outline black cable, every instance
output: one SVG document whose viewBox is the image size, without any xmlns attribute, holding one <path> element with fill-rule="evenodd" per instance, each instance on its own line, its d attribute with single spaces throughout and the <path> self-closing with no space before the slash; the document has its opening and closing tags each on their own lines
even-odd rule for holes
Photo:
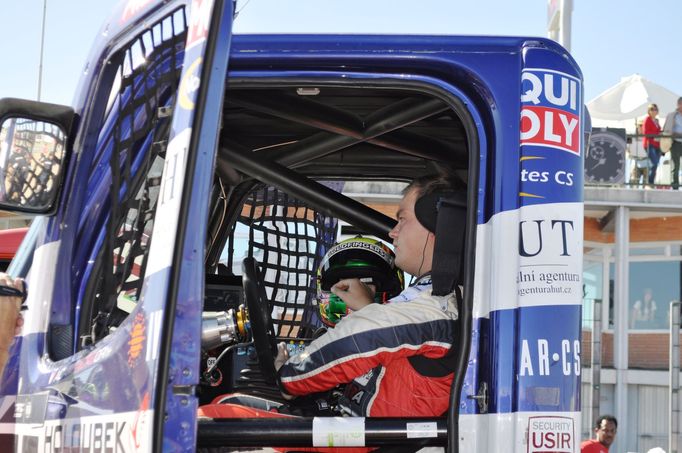
<svg viewBox="0 0 682 453">
<path fill-rule="evenodd" d="M 423 248 L 421 261 L 417 274 L 420 278 L 422 274 L 422 272 L 421 272 L 425 259 L 425 251 L 428 244 L 429 236 L 429 232 L 427 232 L 425 243 Z"/>
</svg>

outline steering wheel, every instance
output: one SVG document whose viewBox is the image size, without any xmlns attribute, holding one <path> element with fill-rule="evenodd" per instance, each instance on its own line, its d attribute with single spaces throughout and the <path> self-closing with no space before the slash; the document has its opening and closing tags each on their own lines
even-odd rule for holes
<svg viewBox="0 0 682 453">
<path fill-rule="evenodd" d="M 242 281 L 252 334 L 260 368 L 267 384 L 277 385 L 277 372 L 274 365 L 276 346 L 276 337 L 271 315 L 270 305 L 267 298 L 261 274 L 258 268 L 258 261 L 252 257 L 246 257 L 242 263 Z"/>
</svg>

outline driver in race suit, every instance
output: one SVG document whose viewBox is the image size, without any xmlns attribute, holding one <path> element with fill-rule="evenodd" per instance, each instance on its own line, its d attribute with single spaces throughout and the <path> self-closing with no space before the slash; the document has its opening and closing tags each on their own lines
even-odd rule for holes
<svg viewBox="0 0 682 453">
<path fill-rule="evenodd" d="M 441 297 L 433 295 L 430 275 L 434 253 L 435 219 L 419 219 L 415 212 L 415 204 L 420 197 L 439 191 L 452 191 L 452 186 L 445 178 L 433 176 L 415 180 L 404 190 L 397 214 L 398 223 L 389 233 L 395 249 L 395 266 L 418 278 L 413 284 L 384 304 L 373 303 L 374 289 L 358 279 L 343 279 L 331 287 L 331 291 L 353 311 L 326 333 L 312 342 L 303 353 L 290 357 L 284 344 L 279 344 L 276 365 L 284 394 L 299 396 L 328 390 L 345 383 L 344 395 L 338 403 L 340 411 L 351 416 L 394 417 L 439 416 L 445 413 L 448 407 L 453 374 L 454 340 L 457 336 L 457 312 L 456 299 L 453 294 Z"/>
</svg>

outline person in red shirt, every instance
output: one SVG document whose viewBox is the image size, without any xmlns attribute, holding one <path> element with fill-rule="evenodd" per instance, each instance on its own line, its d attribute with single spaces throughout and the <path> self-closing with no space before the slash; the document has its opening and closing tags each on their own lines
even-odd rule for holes
<svg viewBox="0 0 682 453">
<path fill-rule="evenodd" d="M 581 445 L 581 453 L 608 453 L 609 449 L 615 438 L 617 430 L 617 421 L 615 417 L 611 415 L 601 415 L 597 420 L 594 430 L 596 437 L 597 438 L 584 441 Z"/>
<path fill-rule="evenodd" d="M 657 137 L 645 136 L 643 142 L 644 149 L 646 149 L 651 165 L 649 172 L 648 179 L 649 184 L 654 184 L 657 167 L 659 163 L 661 155 L 660 143 Z M 657 118 L 658 108 L 656 104 L 650 104 L 647 111 L 648 115 L 644 121 L 642 131 L 646 135 L 653 134 L 657 135 L 661 133 L 661 127 Z"/>
</svg>

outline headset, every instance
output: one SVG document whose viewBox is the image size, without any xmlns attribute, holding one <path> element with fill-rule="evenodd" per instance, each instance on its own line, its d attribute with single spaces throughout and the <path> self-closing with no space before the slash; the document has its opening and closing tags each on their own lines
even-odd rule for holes
<svg viewBox="0 0 682 453">
<path fill-rule="evenodd" d="M 435 234 L 437 229 L 438 214 L 444 202 L 460 211 L 461 215 L 457 220 L 461 220 L 461 224 L 465 226 L 466 220 L 467 195 L 465 191 L 460 191 L 449 190 L 445 191 L 436 191 L 422 195 L 415 203 L 414 211 L 418 221 L 427 229 L 431 232 Z"/>
<path fill-rule="evenodd" d="M 466 226 L 467 196 L 466 191 L 444 190 L 437 190 L 420 196 L 415 203 L 414 212 L 418 221 L 436 237 L 432 267 L 433 294 L 438 295 L 450 294 L 463 280 L 463 255 Z"/>
</svg>

